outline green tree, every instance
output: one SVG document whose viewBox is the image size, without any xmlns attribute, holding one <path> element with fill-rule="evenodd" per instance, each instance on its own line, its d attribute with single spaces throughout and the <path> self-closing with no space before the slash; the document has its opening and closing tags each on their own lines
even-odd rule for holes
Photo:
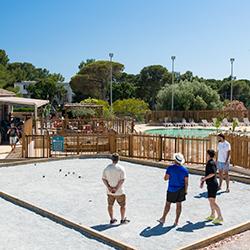
<svg viewBox="0 0 250 250">
<path fill-rule="evenodd" d="M 191 82 L 187 81 L 182 81 L 177 85 L 176 83 L 174 86 L 170 85 L 167 85 L 160 90 L 157 97 L 157 105 L 158 109 L 166 109 L 171 110 L 171 101 L 172 91 L 174 91 L 174 106 L 175 110 L 189 110 L 210 109 L 214 109 L 222 107 L 222 102 L 221 104 L 220 98 L 217 92 L 208 86 L 204 82 L 200 82 L 196 80 Z"/>
<path fill-rule="evenodd" d="M 59 97 L 63 97 L 61 96 L 65 95 L 66 91 L 63 85 L 55 80 L 53 77 L 48 77 L 50 78 L 40 80 L 35 84 L 33 84 L 29 85 L 27 89 L 31 95 L 32 98 L 41 99 L 45 99 L 49 100 L 51 104 L 53 104 L 57 105 L 57 103 L 55 103 L 55 96 Z"/>
<path fill-rule="evenodd" d="M 5 88 L 9 86 L 11 86 L 14 81 L 15 77 L 8 71 L 6 67 L 0 64 L 0 88 Z"/>
<path fill-rule="evenodd" d="M 76 100 L 79 101 L 85 99 L 89 97 L 106 100 L 108 99 L 108 91 L 110 84 L 110 76 L 111 62 L 107 61 L 96 61 L 91 63 L 90 63 L 81 68 L 81 69 L 75 76 L 71 78 L 71 82 L 70 83 L 73 90 L 76 95 Z M 123 71 L 124 67 L 123 65 L 117 62 L 112 62 L 113 81 L 115 82 L 118 75 Z"/>
<path fill-rule="evenodd" d="M 9 61 L 8 55 L 6 54 L 5 50 L 0 49 L 0 65 L 7 66 L 7 65 Z"/>
<path fill-rule="evenodd" d="M 233 81 L 233 99 L 237 100 L 242 101 L 245 105 L 246 106 L 250 108 L 250 81 L 245 79 L 246 80 L 242 79 L 242 80 Z M 231 81 L 230 81 L 227 79 L 226 79 L 221 86 L 219 90 L 222 100 L 230 99 L 231 87 Z"/>
<path fill-rule="evenodd" d="M 78 67 L 79 69 L 80 70 L 87 65 L 91 63 L 95 62 L 95 59 L 86 59 L 86 61 L 81 61 L 81 62 Z"/>
<path fill-rule="evenodd" d="M 150 110 L 149 109 L 148 104 L 143 101 L 144 100 L 136 99 L 133 98 L 131 99 L 118 100 L 114 102 L 113 107 L 114 112 L 119 116 L 129 116 L 134 118 L 139 121 L 142 121 L 146 112 Z"/>
<path fill-rule="evenodd" d="M 152 66 L 145 67 L 141 70 L 138 81 L 137 86 L 137 96 L 147 102 L 151 108 L 154 108 L 156 103 L 156 97 L 159 90 L 167 83 L 171 83 L 171 75 L 166 68 L 160 65 L 150 65 Z"/>
</svg>

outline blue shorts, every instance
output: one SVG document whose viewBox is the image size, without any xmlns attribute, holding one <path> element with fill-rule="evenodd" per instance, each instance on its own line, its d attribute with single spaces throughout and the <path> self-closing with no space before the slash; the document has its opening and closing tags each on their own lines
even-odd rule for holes
<svg viewBox="0 0 250 250">
<path fill-rule="evenodd" d="M 221 162 L 217 162 L 217 166 L 219 170 L 229 171 L 230 169 L 230 164 L 229 163 Z"/>
</svg>

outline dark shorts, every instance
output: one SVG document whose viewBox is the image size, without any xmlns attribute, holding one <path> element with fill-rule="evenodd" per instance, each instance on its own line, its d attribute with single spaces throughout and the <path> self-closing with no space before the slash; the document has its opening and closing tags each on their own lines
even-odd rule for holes
<svg viewBox="0 0 250 250">
<path fill-rule="evenodd" d="M 185 201 L 186 199 L 185 188 L 183 188 L 175 192 L 169 192 L 168 190 L 167 195 L 167 202 L 173 203 Z"/>
<path fill-rule="evenodd" d="M 216 196 L 218 189 L 218 184 L 208 184 L 207 186 L 208 194 L 208 198 L 216 198 Z"/>
<path fill-rule="evenodd" d="M 117 202 L 121 207 L 125 207 L 126 205 L 126 195 L 124 194 L 122 195 L 115 196 L 113 195 L 108 195 L 108 204 L 109 206 L 113 206 L 115 201 L 117 201 Z"/>
</svg>

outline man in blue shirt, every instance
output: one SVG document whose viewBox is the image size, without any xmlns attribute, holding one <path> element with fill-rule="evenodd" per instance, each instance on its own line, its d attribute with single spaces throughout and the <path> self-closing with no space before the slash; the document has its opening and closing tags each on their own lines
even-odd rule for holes
<svg viewBox="0 0 250 250">
<path fill-rule="evenodd" d="M 184 156 L 180 153 L 175 153 L 174 156 L 175 164 L 172 165 L 167 168 L 164 178 L 165 181 L 169 180 L 168 188 L 167 193 L 167 198 L 165 206 L 162 217 L 157 221 L 161 223 L 161 224 L 165 224 L 166 217 L 170 209 L 171 205 L 171 203 L 176 203 L 176 218 L 174 224 L 177 227 L 182 208 L 182 202 L 185 201 L 187 192 L 188 184 L 188 171 L 183 165 L 185 161 Z"/>
</svg>

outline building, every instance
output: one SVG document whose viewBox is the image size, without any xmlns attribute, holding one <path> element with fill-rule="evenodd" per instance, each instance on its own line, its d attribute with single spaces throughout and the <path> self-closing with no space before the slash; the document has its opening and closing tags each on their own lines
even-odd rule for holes
<svg viewBox="0 0 250 250">
<path fill-rule="evenodd" d="M 54 101 L 55 102 L 58 104 L 62 105 L 65 103 L 72 103 L 72 101 L 74 94 L 69 83 L 62 83 L 66 91 L 66 93 L 65 95 L 61 97 L 62 96 L 55 96 Z M 36 84 L 36 81 L 21 81 L 23 82 L 18 82 L 14 83 L 14 87 L 18 87 L 19 89 L 19 93 L 24 97 L 30 98 L 31 97 L 27 89 L 29 85 L 34 84 Z"/>
<path fill-rule="evenodd" d="M 63 103 L 60 104 L 68 103 L 72 103 L 73 98 L 75 94 L 73 92 L 71 87 L 69 83 L 63 83 L 64 87 L 66 91 L 66 95 L 64 97 Z"/>
<path fill-rule="evenodd" d="M 37 83 L 34 81 L 21 81 L 23 82 L 18 82 L 14 83 L 14 84 L 15 89 L 17 86 L 19 89 L 19 93 L 22 94 L 23 97 L 28 97 L 29 99 L 30 95 L 27 89 L 29 85 Z"/>
</svg>

